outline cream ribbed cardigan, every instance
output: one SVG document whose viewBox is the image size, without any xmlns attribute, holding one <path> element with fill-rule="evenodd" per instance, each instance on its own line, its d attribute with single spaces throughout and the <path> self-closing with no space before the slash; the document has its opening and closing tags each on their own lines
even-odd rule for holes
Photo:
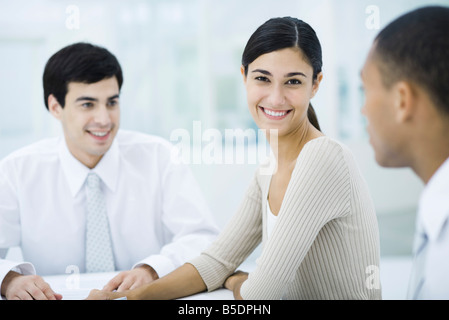
<svg viewBox="0 0 449 320">
<path fill-rule="evenodd" d="M 232 218 L 215 242 L 203 253 L 189 262 L 198 270 L 209 291 L 221 287 L 224 282 L 258 245 L 263 240 L 262 253 L 257 260 L 257 266 L 240 288 L 243 299 L 381 299 L 381 290 L 369 280 L 372 270 L 379 270 L 379 238 L 377 221 L 372 201 L 366 184 L 360 173 L 351 153 L 345 146 L 327 137 L 320 137 L 307 143 L 299 155 L 281 206 L 276 224 L 269 239 L 266 239 L 266 200 L 272 175 L 263 175 L 257 172 L 236 215 Z"/>
</svg>

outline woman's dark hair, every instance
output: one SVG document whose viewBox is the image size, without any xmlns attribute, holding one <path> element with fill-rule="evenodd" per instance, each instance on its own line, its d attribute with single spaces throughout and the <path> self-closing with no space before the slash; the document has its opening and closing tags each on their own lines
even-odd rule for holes
<svg viewBox="0 0 449 320">
<path fill-rule="evenodd" d="M 295 47 L 301 50 L 313 69 L 313 82 L 317 79 L 318 74 L 322 71 L 322 54 L 320 42 L 315 32 L 308 24 L 301 20 L 290 17 L 284 17 L 280 18 L 273 18 L 267 21 L 256 30 L 249 39 L 242 56 L 242 64 L 244 68 L 245 75 L 247 75 L 248 69 L 248 65 L 262 55 L 268 53 L 282 49 Z M 307 114 L 309 120 L 314 127 L 321 131 L 315 111 L 310 103 Z"/>
<path fill-rule="evenodd" d="M 427 6 L 409 12 L 399 17 L 384 28 L 375 39 L 374 56 L 381 72 L 383 84 L 388 88 L 393 84 L 402 80 L 410 81 L 425 88 L 437 108 L 445 114 L 449 115 L 449 92 L 448 88 L 449 80 L 449 8 L 440 6 Z"/>
<path fill-rule="evenodd" d="M 87 43 L 76 43 L 63 48 L 55 53 L 48 61 L 45 67 L 43 76 L 44 100 L 47 110 L 48 108 L 48 98 L 50 94 L 54 95 L 61 106 L 64 107 L 69 82 L 93 83 L 115 76 L 120 90 L 123 82 L 122 70 L 119 63 L 115 56 L 104 48 Z"/>
</svg>

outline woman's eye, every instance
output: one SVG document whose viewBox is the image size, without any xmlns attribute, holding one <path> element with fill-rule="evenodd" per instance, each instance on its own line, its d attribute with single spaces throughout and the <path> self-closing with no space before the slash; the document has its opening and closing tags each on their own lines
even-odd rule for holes
<svg viewBox="0 0 449 320">
<path fill-rule="evenodd" d="M 259 81 L 268 82 L 269 82 L 269 79 L 268 78 L 263 76 L 259 76 L 259 77 L 254 78 Z"/>
<path fill-rule="evenodd" d="M 287 81 L 287 84 L 292 85 L 299 85 L 303 83 L 299 80 L 297 79 L 296 79 L 291 79 Z"/>
</svg>

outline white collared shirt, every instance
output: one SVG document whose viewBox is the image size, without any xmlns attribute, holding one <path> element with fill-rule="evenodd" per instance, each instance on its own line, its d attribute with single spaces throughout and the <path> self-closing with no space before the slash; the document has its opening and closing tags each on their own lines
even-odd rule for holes
<svg viewBox="0 0 449 320">
<path fill-rule="evenodd" d="M 106 200 L 116 266 L 116 270 L 127 270 L 141 263 L 151 265 L 159 275 L 163 276 L 193 257 L 200 254 L 216 236 L 218 231 L 197 183 L 188 167 L 172 161 L 171 144 L 160 138 L 134 132 L 120 130 L 109 150 L 94 169 L 90 170 L 71 155 L 63 138 L 55 138 L 44 140 L 14 152 L 0 162 L 0 248 L 20 246 L 26 263 L 0 260 L 0 283 L 8 272 L 16 267 L 26 274 L 50 275 L 66 273 L 66 268 L 76 266 L 82 273 L 85 269 L 85 179 L 91 170 L 100 176 Z"/>
<path fill-rule="evenodd" d="M 420 294 L 420 299 L 449 299 L 449 195 L 449 158 L 438 169 L 427 184 L 422 194 L 420 199 L 417 220 L 417 224 L 421 224 L 429 240 L 426 255 L 424 277 L 425 281 Z"/>
</svg>

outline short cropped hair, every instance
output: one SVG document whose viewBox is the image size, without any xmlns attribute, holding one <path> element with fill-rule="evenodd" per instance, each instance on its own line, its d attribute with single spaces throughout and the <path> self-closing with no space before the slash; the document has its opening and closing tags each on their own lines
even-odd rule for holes
<svg viewBox="0 0 449 320">
<path fill-rule="evenodd" d="M 115 76 L 120 90 L 123 82 L 123 76 L 120 64 L 114 55 L 104 48 L 88 43 L 79 42 L 65 47 L 54 54 L 47 62 L 43 75 L 44 100 L 46 108 L 48 109 L 48 98 L 50 94 L 54 95 L 61 106 L 64 107 L 69 82 L 94 83 Z"/>
<path fill-rule="evenodd" d="M 374 42 L 374 56 L 379 65 L 384 85 L 388 88 L 393 84 L 399 81 L 404 80 L 412 82 L 426 90 L 436 107 L 447 115 L 449 114 L 449 8 L 440 6 L 426 6 L 405 14 L 395 20 L 388 25 L 379 33 Z"/>
</svg>

